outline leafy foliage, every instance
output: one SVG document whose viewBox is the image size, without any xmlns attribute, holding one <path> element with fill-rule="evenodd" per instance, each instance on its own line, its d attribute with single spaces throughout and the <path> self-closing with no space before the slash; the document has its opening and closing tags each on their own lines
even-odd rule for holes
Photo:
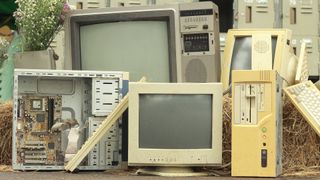
<svg viewBox="0 0 320 180">
<path fill-rule="evenodd" d="M 14 1 L 18 4 L 18 8 L 14 14 L 15 19 L 19 32 L 23 38 L 23 49 L 28 51 L 43 50 L 47 49 L 57 33 L 62 26 L 65 15 L 70 9 L 65 0 L 18 0 Z"/>
</svg>

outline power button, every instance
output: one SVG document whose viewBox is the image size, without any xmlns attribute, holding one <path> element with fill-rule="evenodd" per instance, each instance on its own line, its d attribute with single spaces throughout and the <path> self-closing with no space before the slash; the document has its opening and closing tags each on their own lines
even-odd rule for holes
<svg viewBox="0 0 320 180">
<path fill-rule="evenodd" d="M 261 149 L 261 167 L 265 167 L 263 168 L 267 167 L 267 149 Z"/>
</svg>

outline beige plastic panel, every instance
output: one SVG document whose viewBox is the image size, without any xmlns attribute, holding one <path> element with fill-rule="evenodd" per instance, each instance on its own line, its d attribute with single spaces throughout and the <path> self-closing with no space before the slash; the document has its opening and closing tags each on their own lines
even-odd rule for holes
<svg viewBox="0 0 320 180">
<path fill-rule="evenodd" d="M 319 1 L 317 0 L 284 0 L 283 3 L 283 26 L 284 28 L 288 28 L 293 30 L 293 35 L 302 35 L 315 36 L 319 35 Z"/>
<path fill-rule="evenodd" d="M 234 22 L 235 22 L 234 26 L 237 28 L 264 28 L 281 27 L 281 5 L 278 0 L 235 0 L 234 3 Z"/>
</svg>

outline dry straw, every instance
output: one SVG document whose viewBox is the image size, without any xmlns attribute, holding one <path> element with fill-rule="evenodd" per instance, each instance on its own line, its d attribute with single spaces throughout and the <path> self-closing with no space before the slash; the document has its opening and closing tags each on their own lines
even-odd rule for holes
<svg viewBox="0 0 320 180">
<path fill-rule="evenodd" d="M 6 102 L 8 103 L 0 104 L 0 150 L 0 164 L 11 164 L 12 150 L 11 146 L 12 144 L 12 107 L 13 107 L 11 102 Z"/>
<path fill-rule="evenodd" d="M 297 176 L 301 176 L 320 175 L 320 139 L 319 137 L 288 99 L 284 100 L 283 113 L 283 169 L 284 175 Z M 226 175 L 230 174 L 231 162 L 231 123 L 232 115 L 231 98 L 225 96 L 223 107 L 223 167 L 217 171 L 218 170 L 207 169 L 218 175 Z M 12 129 L 11 131 L 12 123 L 12 103 L 6 103 L 1 105 L 0 106 L 0 128 L 1 126 L 0 137 L 1 149 L 0 164 L 11 164 L 11 143 Z"/>
</svg>

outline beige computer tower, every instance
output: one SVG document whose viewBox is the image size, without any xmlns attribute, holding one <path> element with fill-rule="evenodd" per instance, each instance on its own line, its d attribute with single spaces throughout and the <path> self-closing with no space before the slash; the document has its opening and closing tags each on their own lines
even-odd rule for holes
<svg viewBox="0 0 320 180">
<path fill-rule="evenodd" d="M 282 103 L 281 98 L 282 80 L 275 70 L 270 70 L 258 71 L 250 70 L 232 71 L 232 156 L 232 176 L 275 177 L 282 173 L 282 164 L 281 160 L 282 152 Z"/>
<path fill-rule="evenodd" d="M 254 0 L 234 0 L 234 27 L 237 28 L 278 28 L 282 27 L 282 8 L 281 6 L 282 4 L 280 0 L 260 0 L 262 1 Z"/>
<path fill-rule="evenodd" d="M 319 36 L 314 36 L 294 35 L 292 38 L 292 46 L 293 46 L 295 50 L 297 55 L 301 54 L 300 53 L 301 43 L 304 42 L 306 43 L 306 49 L 308 64 L 309 75 L 312 76 L 319 77 L 320 73 L 319 74 L 320 66 L 320 57 L 319 46 L 320 40 Z"/>
<path fill-rule="evenodd" d="M 211 2 L 193 3 L 180 4 L 180 29 L 181 37 L 180 35 L 181 47 L 181 60 L 177 63 L 178 69 L 181 65 L 181 82 L 219 82 L 221 73 L 220 54 L 219 25 L 219 14 L 217 5 Z"/>
<path fill-rule="evenodd" d="M 298 35 L 317 36 L 319 35 L 319 6 L 320 4 L 318 0 L 284 0 L 283 3 L 283 27 L 286 28 L 292 29 L 294 35 Z"/>
</svg>

